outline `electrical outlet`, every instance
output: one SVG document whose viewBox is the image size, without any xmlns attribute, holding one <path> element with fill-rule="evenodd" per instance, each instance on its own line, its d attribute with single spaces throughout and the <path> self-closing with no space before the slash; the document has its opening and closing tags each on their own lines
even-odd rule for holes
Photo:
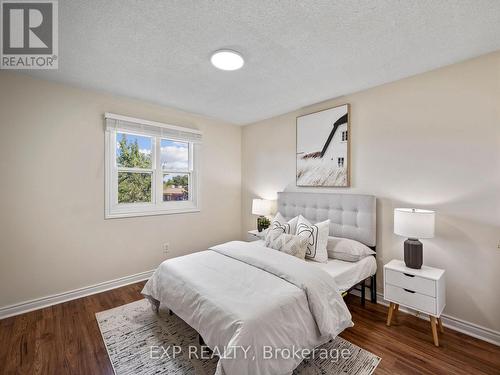
<svg viewBox="0 0 500 375">
<path fill-rule="evenodd" d="M 162 245 L 164 255 L 167 255 L 169 251 L 169 246 L 170 246 L 168 242 L 166 243 L 164 243 L 163 246 Z"/>
</svg>

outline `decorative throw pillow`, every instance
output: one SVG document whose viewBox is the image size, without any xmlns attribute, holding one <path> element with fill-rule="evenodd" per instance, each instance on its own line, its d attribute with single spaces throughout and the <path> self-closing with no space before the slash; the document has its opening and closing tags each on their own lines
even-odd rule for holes
<svg viewBox="0 0 500 375">
<path fill-rule="evenodd" d="M 351 239 L 336 237 L 328 237 L 328 241 L 327 246 L 328 257 L 335 259 L 351 262 L 356 262 L 368 256 L 375 254 L 375 252 L 365 245 L 357 241 Z"/>
<path fill-rule="evenodd" d="M 269 228 L 265 238 L 265 246 L 271 248 L 276 249 L 278 246 L 277 241 L 279 238 L 283 233 L 283 231 L 279 228 L 275 228 L 273 229 Z"/>
<path fill-rule="evenodd" d="M 307 238 L 289 234 L 284 234 L 278 231 L 274 231 L 270 236 L 266 238 L 265 246 L 285 253 L 299 258 L 304 260 L 307 249 L 308 240 Z"/>
<path fill-rule="evenodd" d="M 306 258 L 319 262 L 323 262 L 324 263 L 328 261 L 327 245 L 328 239 L 330 219 L 316 224 L 312 224 L 300 214 L 297 224 L 296 235 L 309 239 L 306 254 Z"/>
<path fill-rule="evenodd" d="M 285 218 L 278 212 L 275 217 L 271 222 L 270 226 L 266 234 L 265 241 L 267 247 L 272 247 L 268 245 L 277 238 L 279 234 L 295 234 L 296 226 L 299 217 L 296 217 L 287 222 Z"/>
<path fill-rule="evenodd" d="M 289 234 L 282 234 L 278 239 L 280 246 L 280 251 L 285 253 L 296 257 L 300 259 L 304 259 L 307 250 L 308 240 L 307 238 Z"/>
<path fill-rule="evenodd" d="M 298 222 L 298 217 L 293 218 L 287 222 L 285 218 L 278 212 L 272 221 L 269 228 L 272 229 L 281 229 L 282 233 L 289 234 L 295 234 L 297 222 Z"/>
</svg>

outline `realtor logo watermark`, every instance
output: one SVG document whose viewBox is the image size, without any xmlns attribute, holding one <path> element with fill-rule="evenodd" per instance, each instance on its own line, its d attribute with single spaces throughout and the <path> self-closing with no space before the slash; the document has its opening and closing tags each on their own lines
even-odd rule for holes
<svg viewBox="0 0 500 375">
<path fill-rule="evenodd" d="M 1 45 L 0 64 L 0 69 L 58 69 L 58 4 L 56 0 L 40 1 L 0 0 L 0 18 L 2 25 L 0 29 L 1 34 L 0 41 Z"/>
</svg>

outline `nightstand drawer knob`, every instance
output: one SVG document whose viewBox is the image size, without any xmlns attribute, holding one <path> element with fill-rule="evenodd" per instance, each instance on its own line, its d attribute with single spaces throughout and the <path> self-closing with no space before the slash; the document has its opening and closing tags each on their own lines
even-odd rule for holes
<svg viewBox="0 0 500 375">
<path fill-rule="evenodd" d="M 415 275 L 410 274 L 406 273 L 402 273 L 406 276 L 409 277 L 415 277 Z"/>
<path fill-rule="evenodd" d="M 405 288 L 402 289 L 405 291 L 410 293 L 414 293 L 416 292 Z"/>
</svg>

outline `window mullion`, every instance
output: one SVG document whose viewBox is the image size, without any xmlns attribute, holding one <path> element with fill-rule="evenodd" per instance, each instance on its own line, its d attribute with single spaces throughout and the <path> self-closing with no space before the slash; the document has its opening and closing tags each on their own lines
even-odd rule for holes
<svg viewBox="0 0 500 375">
<path fill-rule="evenodd" d="M 162 170 L 162 173 L 165 174 L 188 174 L 192 173 L 191 170 Z"/>
<path fill-rule="evenodd" d="M 193 151 L 194 146 L 193 143 L 189 143 L 188 146 L 188 168 L 190 172 L 192 172 L 194 168 L 194 162 L 193 158 L 194 150 Z"/>
<path fill-rule="evenodd" d="M 163 187 L 163 181 L 161 161 L 161 137 L 155 137 L 155 161 L 154 168 L 155 166 L 156 185 L 155 204 L 158 205 L 163 201 L 162 197 Z"/>
<path fill-rule="evenodd" d="M 116 168 L 119 172 L 123 172 L 142 173 L 150 173 L 154 172 L 154 169 L 146 168 L 139 168 L 121 167 L 116 167 Z"/>
</svg>

